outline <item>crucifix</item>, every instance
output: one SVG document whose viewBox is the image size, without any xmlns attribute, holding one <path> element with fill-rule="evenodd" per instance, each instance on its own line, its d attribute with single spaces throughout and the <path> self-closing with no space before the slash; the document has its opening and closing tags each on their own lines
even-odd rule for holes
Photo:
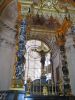
<svg viewBox="0 0 75 100">
<path fill-rule="evenodd" d="M 50 50 L 46 48 L 42 42 L 41 41 L 41 46 L 40 46 L 34 50 L 37 52 L 38 52 L 39 56 L 40 54 L 41 60 L 40 58 L 41 66 L 41 76 L 44 76 L 45 74 L 45 70 L 44 72 L 45 66 L 46 55 Z"/>
</svg>

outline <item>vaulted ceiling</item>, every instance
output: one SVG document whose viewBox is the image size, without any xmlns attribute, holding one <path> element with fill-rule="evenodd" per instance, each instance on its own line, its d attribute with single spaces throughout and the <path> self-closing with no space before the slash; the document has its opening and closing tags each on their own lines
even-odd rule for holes
<svg viewBox="0 0 75 100">
<path fill-rule="evenodd" d="M 59 7 L 58 8 L 63 10 L 64 7 L 66 9 L 66 8 L 72 10 L 72 11 L 75 10 L 75 0 L 27 0 L 25 1 L 25 0 L 18 0 L 19 1 L 22 2 L 22 4 L 24 7 L 25 3 L 29 5 L 31 3 L 32 4 L 33 3 L 34 5 L 38 5 L 39 7 L 44 8 L 44 7 L 49 7 L 50 9 L 51 5 L 53 4 L 56 8 L 55 9 L 57 9 L 57 6 L 59 5 Z M 13 1 L 17 2 L 17 0 L 0 0 L 0 15 L 6 7 Z M 51 4 L 51 3 L 53 3 Z M 49 6 L 50 6 L 50 7 Z"/>
<path fill-rule="evenodd" d="M 5 9 L 7 5 L 9 5 L 10 2 L 14 0 L 0 0 L 0 13 L 2 13 L 4 9 Z"/>
<path fill-rule="evenodd" d="M 33 14 L 40 13 L 38 14 L 42 13 L 46 18 L 50 16 L 52 16 L 55 18 L 53 20 L 57 19 L 58 21 L 59 19 L 59 23 L 62 23 L 63 17 L 64 19 L 65 14 L 70 14 L 71 19 L 73 22 L 74 25 L 75 23 L 75 7 L 74 3 L 75 5 L 75 0 L 0 0 L 0 17 L 1 21 L 2 21 L 7 24 L 8 24 L 9 27 L 15 26 L 10 24 L 14 24 L 18 15 L 17 11 L 18 11 L 17 7 L 17 3 L 20 2 L 21 4 L 21 13 L 24 18 L 25 16 L 28 12 L 30 9 L 31 11 L 31 13 Z M 53 17 L 49 17 L 51 18 Z"/>
<path fill-rule="evenodd" d="M 0 14 L 1 14 L 0 18 L 2 22 L 3 22 L 10 27 L 14 29 L 14 28 L 18 14 L 17 12 L 18 10 L 17 4 L 19 1 L 21 5 L 21 13 L 24 18 L 25 16 L 29 11 L 30 10 L 32 15 L 38 14 L 36 13 L 40 14 L 44 15 L 44 16 L 46 19 L 46 21 L 49 16 L 50 18 L 50 24 L 54 24 L 52 21 L 55 21 L 56 25 L 55 23 L 55 27 L 58 26 L 59 28 L 59 26 L 62 22 L 64 18 L 65 15 L 70 14 L 70 17 L 74 25 L 75 23 L 75 5 L 74 7 L 75 1 L 73 0 L 18 0 L 18 1 L 17 3 L 17 0 L 0 0 Z M 41 17 L 42 19 L 41 21 L 39 20 L 40 22 L 40 24 L 43 19 L 44 19 L 41 15 L 40 19 Z M 33 17 L 34 21 L 35 19 L 33 15 Z M 48 25 L 46 22 L 45 25 Z M 33 22 L 35 23 L 35 21 Z"/>
<path fill-rule="evenodd" d="M 75 23 L 75 5 L 74 7 L 75 1 L 73 0 L 18 0 L 18 1 L 17 3 L 17 0 L 0 0 L 0 12 L 1 16 L 0 18 L 2 22 L 3 22 L 10 27 L 14 29 L 14 28 L 18 14 L 17 11 L 18 11 L 17 6 L 17 4 L 19 1 L 21 5 L 21 13 L 24 18 L 25 16 L 29 11 L 30 10 L 32 15 L 38 14 L 36 13 L 40 14 L 44 15 L 44 16 L 46 19 L 46 21 L 48 17 L 50 17 L 50 24 L 54 24 L 55 23 L 51 22 L 51 21 L 55 21 L 56 24 L 55 24 L 55 28 L 57 24 L 58 28 L 59 26 L 62 22 L 63 20 L 65 15 L 70 14 L 70 17 L 74 25 Z M 33 15 L 33 17 L 34 21 L 35 19 Z M 39 18 L 43 18 L 42 16 Z M 47 25 L 47 23 L 44 24 Z M 35 21 L 33 22 L 35 23 Z"/>
</svg>

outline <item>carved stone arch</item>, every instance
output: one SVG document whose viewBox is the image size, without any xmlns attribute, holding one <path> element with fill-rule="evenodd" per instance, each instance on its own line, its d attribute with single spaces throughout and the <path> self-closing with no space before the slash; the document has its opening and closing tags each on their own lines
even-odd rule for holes
<svg viewBox="0 0 75 100">
<path fill-rule="evenodd" d="M 0 5 L 0 10 L 1 16 L 5 10 L 6 9 L 8 9 L 6 8 L 13 4 L 13 2 L 16 2 L 12 0 L 2 0 L 0 3 L 1 7 Z"/>
<path fill-rule="evenodd" d="M 17 8 L 17 2 L 13 0 L 14 1 L 9 2 L 6 6 L 1 13 L 0 20 L 2 23 L 6 24 L 7 27 L 8 25 L 8 27 L 13 29 L 14 30 L 15 30 L 15 26 L 17 18 L 17 13 L 18 15 Z M 14 10 L 14 14 L 13 12 Z M 7 0 L 7 1 L 8 1 L 9 0 Z"/>
<path fill-rule="evenodd" d="M 59 48 L 56 43 L 56 40 L 53 40 L 52 36 L 51 35 L 52 33 L 49 33 L 45 32 L 47 33 L 38 32 L 34 31 L 36 32 L 31 31 L 30 33 L 27 33 L 27 40 L 38 40 L 43 42 L 49 47 L 50 51 L 50 53 L 51 51 L 53 55 L 53 59 L 55 57 L 59 49 Z M 54 34 L 55 33 L 53 33 L 53 34 Z"/>
</svg>

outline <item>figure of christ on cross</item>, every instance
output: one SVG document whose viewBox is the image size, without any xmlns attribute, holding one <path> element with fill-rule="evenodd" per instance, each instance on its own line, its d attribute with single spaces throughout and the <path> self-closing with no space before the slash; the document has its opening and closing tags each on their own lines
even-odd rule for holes
<svg viewBox="0 0 75 100">
<path fill-rule="evenodd" d="M 45 67 L 46 54 L 50 51 L 49 50 L 47 51 L 42 50 L 40 51 L 36 50 L 36 52 L 38 52 L 41 58 L 40 60 L 41 64 L 41 76 L 45 75 L 44 67 Z"/>
</svg>

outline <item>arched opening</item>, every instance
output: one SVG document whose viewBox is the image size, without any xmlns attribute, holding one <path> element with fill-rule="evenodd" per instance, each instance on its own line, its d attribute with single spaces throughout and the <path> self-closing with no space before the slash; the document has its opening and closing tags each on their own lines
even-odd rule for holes
<svg viewBox="0 0 75 100">
<path fill-rule="evenodd" d="M 41 58 L 39 54 L 36 50 L 37 49 L 41 50 L 43 48 L 39 48 L 41 47 L 41 41 L 35 40 L 31 40 L 27 42 L 26 45 L 26 52 L 25 56 L 26 60 L 25 67 L 25 80 L 27 80 L 27 78 L 31 78 L 33 80 L 37 79 L 41 77 L 41 64 L 40 60 Z M 45 66 L 45 71 L 47 71 L 47 68 L 50 64 L 50 53 L 49 51 L 46 55 Z M 48 51 L 49 49 L 47 46 L 47 45 L 44 44 L 44 46 Z M 34 74 L 35 72 L 35 76 Z"/>
<path fill-rule="evenodd" d="M 51 80 L 52 80 L 51 64 L 50 59 L 50 49 L 44 42 L 37 40 L 29 40 L 28 42 L 27 40 L 26 47 L 26 53 L 25 54 L 26 62 L 24 66 L 25 72 L 25 85 L 28 84 L 28 80 L 32 81 L 31 82 L 32 87 L 31 85 L 30 88 L 30 89 L 33 94 L 34 91 L 34 95 L 35 93 L 40 92 L 40 95 L 43 91 L 43 89 L 42 87 L 41 86 L 45 87 L 43 86 L 46 86 L 47 82 Z M 42 66 L 41 57 L 42 57 L 40 53 L 40 51 L 42 51 L 43 50 L 45 54 L 45 59 L 44 68 L 42 71 Z M 38 89 L 36 88 L 40 87 L 42 88 L 42 89 L 41 89 L 38 91 Z M 44 74 L 42 74 L 42 72 L 44 69 Z M 28 86 L 27 88 L 27 92 L 30 92 L 28 90 Z M 44 76 L 45 78 L 46 79 L 43 78 Z M 41 81 L 44 80 L 44 82 Z M 36 85 L 37 83 L 38 85 L 39 86 Z M 33 88 L 35 89 L 32 89 Z"/>
</svg>

